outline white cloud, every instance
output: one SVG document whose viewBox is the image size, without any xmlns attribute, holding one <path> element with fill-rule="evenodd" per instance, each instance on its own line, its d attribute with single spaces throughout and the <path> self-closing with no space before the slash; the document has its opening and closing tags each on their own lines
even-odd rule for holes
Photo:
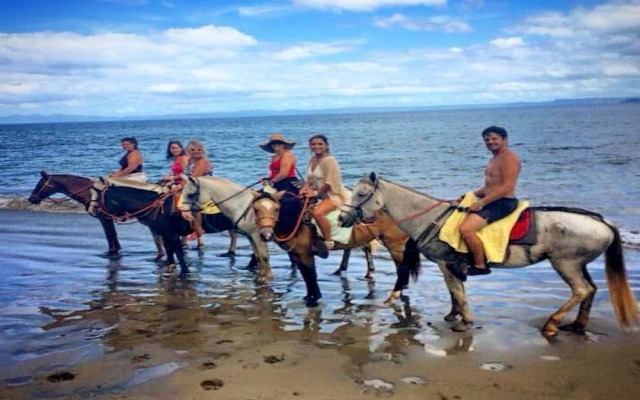
<svg viewBox="0 0 640 400">
<path fill-rule="evenodd" d="M 301 43 L 301 44 L 281 50 L 273 54 L 271 58 L 278 60 L 292 60 L 337 54 L 346 52 L 351 47 L 340 44 L 322 43 Z"/>
<path fill-rule="evenodd" d="M 498 38 L 491 41 L 490 44 L 498 48 L 504 49 L 509 48 L 521 46 L 525 43 L 524 42 L 521 37 L 511 37 L 509 38 Z"/>
<path fill-rule="evenodd" d="M 410 6 L 444 6 L 449 0 L 294 0 L 294 3 L 300 5 L 312 8 L 337 10 L 358 11 L 372 11 L 378 9 L 387 7 Z"/>
<path fill-rule="evenodd" d="M 396 13 L 389 17 L 378 17 L 374 19 L 374 25 L 382 28 L 389 29 L 395 26 L 399 26 L 411 31 L 441 31 L 449 33 L 471 32 L 473 30 L 469 24 L 463 21 L 457 20 L 448 16 L 440 16 L 428 18 L 412 18 L 400 13 Z"/>
</svg>

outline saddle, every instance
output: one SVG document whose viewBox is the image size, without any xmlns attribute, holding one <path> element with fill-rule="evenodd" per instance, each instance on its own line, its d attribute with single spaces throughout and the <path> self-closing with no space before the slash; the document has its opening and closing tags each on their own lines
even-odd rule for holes
<svg viewBox="0 0 640 400">
<path fill-rule="evenodd" d="M 536 225 L 532 223 L 533 214 L 527 201 L 520 201 L 517 208 L 509 215 L 489 225 L 478 231 L 478 236 L 483 246 L 488 263 L 502 263 L 506 257 L 507 248 L 509 244 L 533 244 L 535 240 L 535 232 L 530 228 Z M 468 253 L 469 251 L 459 232 L 459 226 L 467 213 L 456 210 L 447 219 L 439 233 L 439 239 L 448 244 L 456 251 L 462 253 Z M 468 193 L 460 204 L 461 208 L 470 205 L 475 199 L 472 193 Z"/>
</svg>

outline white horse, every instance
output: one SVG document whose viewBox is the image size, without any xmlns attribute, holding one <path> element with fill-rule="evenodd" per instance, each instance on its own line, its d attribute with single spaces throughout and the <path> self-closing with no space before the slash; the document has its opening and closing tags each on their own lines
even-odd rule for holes
<svg viewBox="0 0 640 400">
<path fill-rule="evenodd" d="M 260 237 L 260 232 L 255 219 L 255 215 L 252 211 L 252 204 L 255 192 L 248 187 L 243 187 L 224 179 L 216 177 L 202 177 L 190 178 L 186 182 L 182 191 L 183 198 L 182 210 L 192 210 L 201 209 L 210 204 L 216 205 L 226 217 L 230 219 L 239 233 L 247 237 L 254 251 L 250 266 L 258 265 L 259 269 L 256 279 L 256 283 L 263 284 L 271 280 L 273 276 L 270 265 L 267 244 Z"/>
<path fill-rule="evenodd" d="M 576 333 L 584 333 L 595 294 L 596 288 L 585 266 L 604 253 L 606 273 L 610 299 L 619 322 L 624 328 L 638 322 L 638 307 L 627 279 L 619 230 L 596 213 L 577 209 L 555 208 L 533 208 L 537 237 L 533 245 L 509 245 L 506 259 L 500 267 L 507 268 L 523 267 L 548 259 L 554 269 L 571 288 L 573 294 L 560 308 L 549 317 L 541 330 L 546 337 L 557 335 L 560 322 L 573 307 L 580 304 L 579 311 L 574 322 L 560 328 Z M 372 173 L 359 181 L 353 192 L 351 210 L 342 210 L 341 221 L 347 225 L 353 222 L 353 212 L 369 218 L 376 210 L 384 209 L 414 241 L 422 254 L 441 268 L 452 299 L 452 311 L 444 318 L 452 322 L 460 314 L 463 320 L 455 326 L 454 330 L 463 330 L 474 321 L 468 304 L 463 283 L 450 272 L 449 268 L 468 261 L 468 256 L 454 251 L 449 245 L 438 239 L 438 231 L 444 218 L 453 207 L 453 203 L 435 198 L 381 178 Z"/>
</svg>

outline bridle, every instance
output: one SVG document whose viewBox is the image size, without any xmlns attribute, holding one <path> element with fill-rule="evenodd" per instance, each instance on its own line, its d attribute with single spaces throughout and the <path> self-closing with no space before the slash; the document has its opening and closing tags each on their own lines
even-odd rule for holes
<svg viewBox="0 0 640 400">
<path fill-rule="evenodd" d="M 378 188 L 378 180 L 376 183 L 372 184 L 373 190 L 366 196 L 367 197 L 355 206 L 351 205 L 345 205 L 345 207 L 352 208 L 355 215 L 351 215 L 358 221 L 365 221 L 364 215 L 363 206 L 372 199 L 375 193 Z"/>
</svg>

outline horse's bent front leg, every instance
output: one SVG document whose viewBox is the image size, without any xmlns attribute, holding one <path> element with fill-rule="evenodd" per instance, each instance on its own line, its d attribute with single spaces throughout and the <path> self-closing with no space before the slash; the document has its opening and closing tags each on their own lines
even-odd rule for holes
<svg viewBox="0 0 640 400">
<path fill-rule="evenodd" d="M 473 316 L 467 301 L 465 289 L 463 283 L 452 274 L 449 270 L 446 263 L 442 262 L 437 263 L 444 276 L 446 285 L 451 297 L 451 311 L 445 316 L 445 320 L 449 322 L 456 321 L 458 315 L 461 316 L 461 321 L 459 321 L 451 328 L 455 331 L 462 332 L 466 331 L 467 327 L 473 324 Z"/>
</svg>

